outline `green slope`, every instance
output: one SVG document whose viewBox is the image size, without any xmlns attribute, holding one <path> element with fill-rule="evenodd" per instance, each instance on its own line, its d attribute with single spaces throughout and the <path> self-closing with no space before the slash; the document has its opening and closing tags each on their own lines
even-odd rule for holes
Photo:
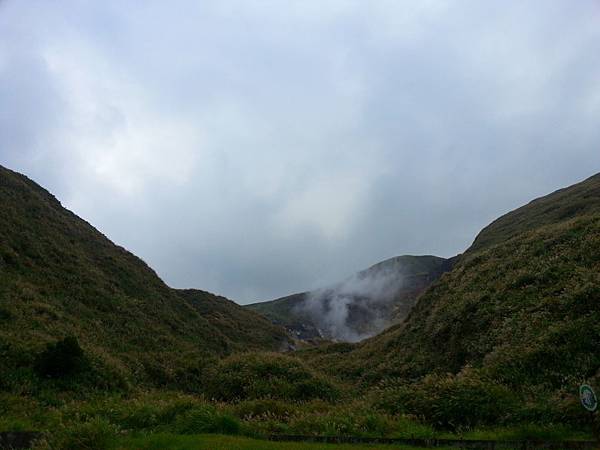
<svg viewBox="0 0 600 450">
<path fill-rule="evenodd" d="M 291 334 L 302 340 L 317 338 L 331 338 L 343 341 L 376 334 L 392 324 L 402 321 L 408 314 L 420 293 L 445 272 L 450 270 L 454 260 L 431 256 L 416 256 L 404 255 L 383 261 L 333 286 L 320 290 L 292 295 L 271 301 L 252 304 L 246 307 L 262 314 L 277 324 L 285 326 Z M 336 303 L 343 305 L 345 316 L 342 320 L 331 320 L 331 312 L 338 310 Z"/>
<path fill-rule="evenodd" d="M 592 215 L 600 212 L 600 173 L 584 181 L 535 200 L 501 217 L 482 230 L 468 251 L 473 252 L 495 245 L 500 244 L 519 234 L 536 229 L 542 226 L 556 224 L 573 218 Z"/>
<path fill-rule="evenodd" d="M 243 309 L 231 301 L 200 291 L 180 291 L 169 288 L 144 262 L 124 249 L 115 245 L 90 225 L 66 209 L 48 192 L 24 176 L 0 167 L 0 355 L 3 372 L 30 367 L 34 356 L 48 343 L 69 335 L 75 335 L 86 352 L 103 365 L 134 379 L 162 384 L 172 381 L 187 368 L 201 365 L 204 359 L 243 350 L 278 350 L 287 341 L 285 332 L 254 312 Z"/>
<path fill-rule="evenodd" d="M 303 307 L 309 299 L 310 293 L 305 292 L 287 296 L 274 300 L 245 305 L 244 307 L 254 311 L 262 315 L 274 323 L 285 327 L 291 335 L 300 340 L 309 340 L 322 338 L 322 332 L 319 328 L 317 322 L 308 311 L 305 311 Z"/>
<path fill-rule="evenodd" d="M 535 201 L 502 217 L 483 230 L 452 271 L 446 274 L 423 295 L 404 323 L 394 327 L 364 343 L 332 370 L 339 370 L 368 384 L 395 377 L 413 381 L 431 373 L 459 373 L 468 367 L 476 369 L 500 383 L 517 388 L 535 385 L 546 391 L 558 392 L 563 389 L 573 394 L 578 383 L 598 376 L 600 372 L 600 202 L 600 174 L 583 182 Z M 338 355 L 333 354 L 326 357 L 322 364 L 335 359 Z"/>
</svg>

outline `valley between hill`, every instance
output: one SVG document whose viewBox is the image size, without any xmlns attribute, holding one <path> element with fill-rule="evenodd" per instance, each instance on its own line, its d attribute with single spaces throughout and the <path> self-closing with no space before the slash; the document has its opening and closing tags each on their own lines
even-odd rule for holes
<svg viewBox="0 0 600 450">
<path fill-rule="evenodd" d="M 483 230 L 470 248 L 411 299 L 403 320 L 361 343 L 329 343 L 283 354 L 291 339 L 283 329 L 256 313 L 223 298 L 202 291 L 170 289 L 142 260 L 112 243 L 90 225 L 62 207 L 52 195 L 24 176 L 0 167 L 0 398 L 0 430 L 35 429 L 47 433 L 39 448 L 115 448 L 123 437 L 161 433 L 184 435 L 207 433 L 236 434 L 258 437 L 275 434 L 432 437 L 442 435 L 517 438 L 590 438 L 593 426 L 578 400 L 578 386 L 584 382 L 600 388 L 600 175 L 534 201 L 498 219 Z M 273 319 L 280 306 L 290 304 L 279 301 L 270 313 Z"/>
</svg>

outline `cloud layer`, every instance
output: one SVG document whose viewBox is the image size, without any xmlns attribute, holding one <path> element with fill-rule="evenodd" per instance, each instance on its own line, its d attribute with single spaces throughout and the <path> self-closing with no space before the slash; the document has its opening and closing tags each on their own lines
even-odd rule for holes
<svg viewBox="0 0 600 450">
<path fill-rule="evenodd" d="M 54 192 L 64 204 L 147 261 L 171 286 L 194 286 L 224 294 L 242 303 L 272 298 L 327 285 L 387 257 L 406 253 L 451 256 L 467 247 L 479 229 L 495 217 L 539 195 L 577 181 L 600 170 L 600 3 L 595 0 L 424 1 L 292 0 L 286 2 L 234 0 L 154 2 L 0 1 L 0 163 L 24 172 Z"/>
</svg>

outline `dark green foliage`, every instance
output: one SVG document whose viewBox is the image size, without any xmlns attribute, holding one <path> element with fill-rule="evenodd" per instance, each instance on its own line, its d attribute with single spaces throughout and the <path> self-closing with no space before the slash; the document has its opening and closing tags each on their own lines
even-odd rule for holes
<svg viewBox="0 0 600 450">
<path fill-rule="evenodd" d="M 512 420 L 518 404 L 518 399 L 510 390 L 492 381 L 483 379 L 475 373 L 467 373 L 458 376 L 446 375 L 437 376 L 433 375 L 425 377 L 420 383 L 402 385 L 394 388 L 383 389 L 379 393 L 378 406 L 391 413 L 401 413 L 414 415 L 438 427 L 454 429 L 465 427 L 469 428 L 487 425 L 500 425 Z"/>
<path fill-rule="evenodd" d="M 176 419 L 173 427 L 174 431 L 180 434 L 194 434 L 207 433 L 232 434 L 239 434 L 240 430 L 240 424 L 238 420 L 231 416 L 217 411 L 214 406 L 208 405 L 202 405 L 190 409 Z"/>
<path fill-rule="evenodd" d="M 63 448 L 62 443 L 80 441 L 108 442 L 99 448 L 110 448 L 112 436 L 148 435 L 158 433 L 194 434 L 198 432 L 211 433 L 241 434 L 259 437 L 269 434 L 345 435 L 373 437 L 431 438 L 447 432 L 419 422 L 416 417 L 391 413 L 370 400 L 349 400 L 333 403 L 316 400 L 305 402 L 295 402 L 279 400 L 248 400 L 233 404 L 209 403 L 201 398 L 174 392 L 154 391 L 128 396 L 100 393 L 83 400 L 73 399 L 70 393 L 49 409 L 46 401 L 0 393 L 0 429 L 45 430 L 49 445 L 38 448 Z M 460 429 L 461 435 L 476 438 L 517 438 L 524 435 L 559 439 L 574 437 L 589 438 L 589 434 L 573 433 L 586 423 L 585 419 L 577 424 L 545 426 L 531 425 L 525 420 L 516 426 L 486 428 L 475 430 Z M 386 387 L 388 395 L 393 396 L 398 386 Z"/>
<path fill-rule="evenodd" d="M 35 363 L 35 371 L 39 376 L 53 378 L 59 378 L 68 377 L 81 372 L 89 367 L 89 363 L 84 353 L 75 337 L 70 336 L 56 342 L 47 344 L 46 349 L 37 356 Z"/>
<path fill-rule="evenodd" d="M 247 400 L 234 404 L 233 409 L 235 415 L 243 419 L 264 418 L 266 417 L 271 418 L 284 419 L 290 417 L 297 409 L 297 404 L 286 401 L 269 399 L 255 399 L 253 400 Z"/>
<path fill-rule="evenodd" d="M 3 322 L 7 322 L 12 318 L 12 314 L 9 310 L 2 308 L 0 308 L 0 323 Z"/>
<path fill-rule="evenodd" d="M 227 358 L 209 370 L 206 376 L 207 381 L 206 394 L 209 398 L 225 401 L 236 401 L 248 399 L 278 399 L 296 401 L 305 401 L 313 399 L 333 400 L 339 397 L 340 393 L 337 387 L 330 381 L 314 372 L 297 359 L 288 356 L 276 354 L 260 354 L 256 353 L 236 355 Z"/>
<path fill-rule="evenodd" d="M 290 421 L 289 426 L 295 433 L 306 435 L 356 436 L 382 437 L 391 435 L 393 432 L 398 431 L 398 421 L 389 415 L 378 412 L 371 411 L 365 408 L 356 409 L 346 406 L 346 407 L 324 411 L 317 414 L 313 413 L 300 413 Z"/>
<path fill-rule="evenodd" d="M 117 448 L 118 432 L 119 430 L 117 426 L 102 418 L 94 418 L 89 421 L 72 425 L 59 430 L 51 435 L 49 442 L 47 442 L 49 448 L 53 449 L 70 450 L 111 450 Z"/>
</svg>

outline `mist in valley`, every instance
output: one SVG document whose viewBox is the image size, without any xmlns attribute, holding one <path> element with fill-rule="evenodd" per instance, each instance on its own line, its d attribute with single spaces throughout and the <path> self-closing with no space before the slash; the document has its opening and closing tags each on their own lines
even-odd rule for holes
<svg viewBox="0 0 600 450">
<path fill-rule="evenodd" d="M 357 342 L 374 335 L 381 331 L 390 324 L 389 305 L 404 285 L 404 277 L 391 267 L 381 267 L 360 272 L 335 285 L 308 293 L 305 301 L 296 306 L 296 313 L 305 316 L 309 316 L 318 327 L 322 337 L 340 341 Z"/>
</svg>

